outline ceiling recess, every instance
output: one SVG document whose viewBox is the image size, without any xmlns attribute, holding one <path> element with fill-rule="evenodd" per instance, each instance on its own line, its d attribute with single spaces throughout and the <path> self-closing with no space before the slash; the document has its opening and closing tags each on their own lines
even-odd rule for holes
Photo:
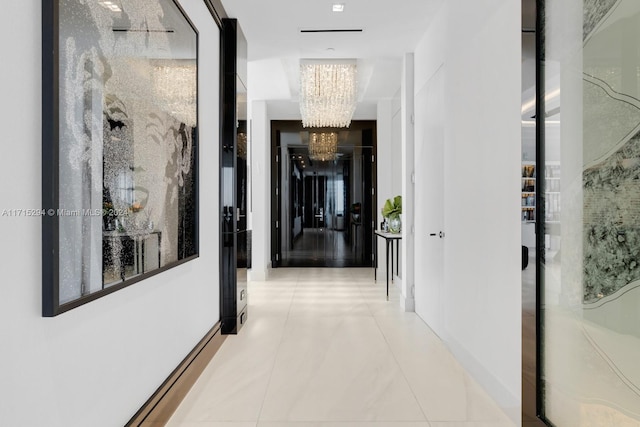
<svg viewBox="0 0 640 427">
<path fill-rule="evenodd" d="M 351 32 L 363 32 L 363 29 L 301 29 L 300 32 L 303 33 L 332 33 Z"/>
</svg>

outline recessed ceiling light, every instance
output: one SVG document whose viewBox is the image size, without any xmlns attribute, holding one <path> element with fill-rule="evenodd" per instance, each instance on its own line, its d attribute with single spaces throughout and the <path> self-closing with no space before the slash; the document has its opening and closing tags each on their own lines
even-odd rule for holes
<svg viewBox="0 0 640 427">
<path fill-rule="evenodd" d="M 344 10 L 344 6 L 346 6 L 342 3 L 334 3 L 332 7 L 333 12 L 343 12 Z"/>
<path fill-rule="evenodd" d="M 107 0 L 99 2 L 100 5 L 112 11 L 113 12 L 121 12 L 122 10 L 118 5 L 111 1 Z"/>
</svg>

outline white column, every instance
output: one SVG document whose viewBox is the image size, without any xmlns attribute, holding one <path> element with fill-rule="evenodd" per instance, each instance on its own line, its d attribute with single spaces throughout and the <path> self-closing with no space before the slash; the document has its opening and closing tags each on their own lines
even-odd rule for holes
<svg viewBox="0 0 640 427">
<path fill-rule="evenodd" d="M 415 311 L 414 288 L 415 279 L 414 262 L 414 220 L 415 216 L 414 201 L 414 163 L 415 155 L 414 132 L 414 53 L 406 53 L 403 59 L 403 68 L 401 80 L 401 129 L 402 133 L 401 144 L 401 175 L 403 210 L 402 218 L 401 263 L 402 280 L 401 285 L 401 305 L 405 311 Z"/>
<path fill-rule="evenodd" d="M 252 267 L 249 272 L 249 279 L 256 281 L 267 280 L 270 266 L 270 241 L 271 237 L 270 218 L 271 173 L 270 150 L 270 132 L 266 101 L 252 101 L 251 106 L 251 177 L 252 195 L 250 221 L 252 232 Z"/>
</svg>

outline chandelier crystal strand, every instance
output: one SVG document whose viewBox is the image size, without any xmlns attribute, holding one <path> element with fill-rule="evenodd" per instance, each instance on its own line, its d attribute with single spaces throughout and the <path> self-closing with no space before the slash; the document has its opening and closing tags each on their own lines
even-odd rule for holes
<svg viewBox="0 0 640 427">
<path fill-rule="evenodd" d="M 197 109 L 196 105 L 197 101 L 197 77 L 195 61 L 193 64 L 178 65 L 168 64 L 155 66 L 153 78 L 156 101 L 158 105 L 177 120 L 182 122 L 189 126 L 195 126 L 197 121 L 196 113 Z"/>
<path fill-rule="evenodd" d="M 304 127 L 349 127 L 356 105 L 356 64 L 301 64 L 301 72 L 300 109 Z"/>
<path fill-rule="evenodd" d="M 309 135 L 309 143 L 308 147 L 310 159 L 320 161 L 331 161 L 337 159 L 337 152 L 338 136 L 337 132 L 311 132 Z"/>
</svg>

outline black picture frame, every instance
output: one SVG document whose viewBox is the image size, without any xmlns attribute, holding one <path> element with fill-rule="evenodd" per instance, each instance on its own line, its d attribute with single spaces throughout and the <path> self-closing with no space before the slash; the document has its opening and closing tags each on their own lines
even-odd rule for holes
<svg viewBox="0 0 640 427">
<path fill-rule="evenodd" d="M 76 0 L 42 0 L 42 315 L 50 318 L 199 257 L 198 40 L 198 31 L 177 0 L 134 0 L 80 3 Z M 76 145 L 83 149 L 74 156 L 68 155 Z M 74 133 L 69 130 L 71 122 L 82 131 Z M 76 199 L 80 200 L 76 208 L 68 205 Z M 80 115 L 72 99 L 81 105 Z M 77 251 L 82 252 L 82 259 L 77 259 Z M 136 8 L 126 8 L 135 2 Z"/>
</svg>

